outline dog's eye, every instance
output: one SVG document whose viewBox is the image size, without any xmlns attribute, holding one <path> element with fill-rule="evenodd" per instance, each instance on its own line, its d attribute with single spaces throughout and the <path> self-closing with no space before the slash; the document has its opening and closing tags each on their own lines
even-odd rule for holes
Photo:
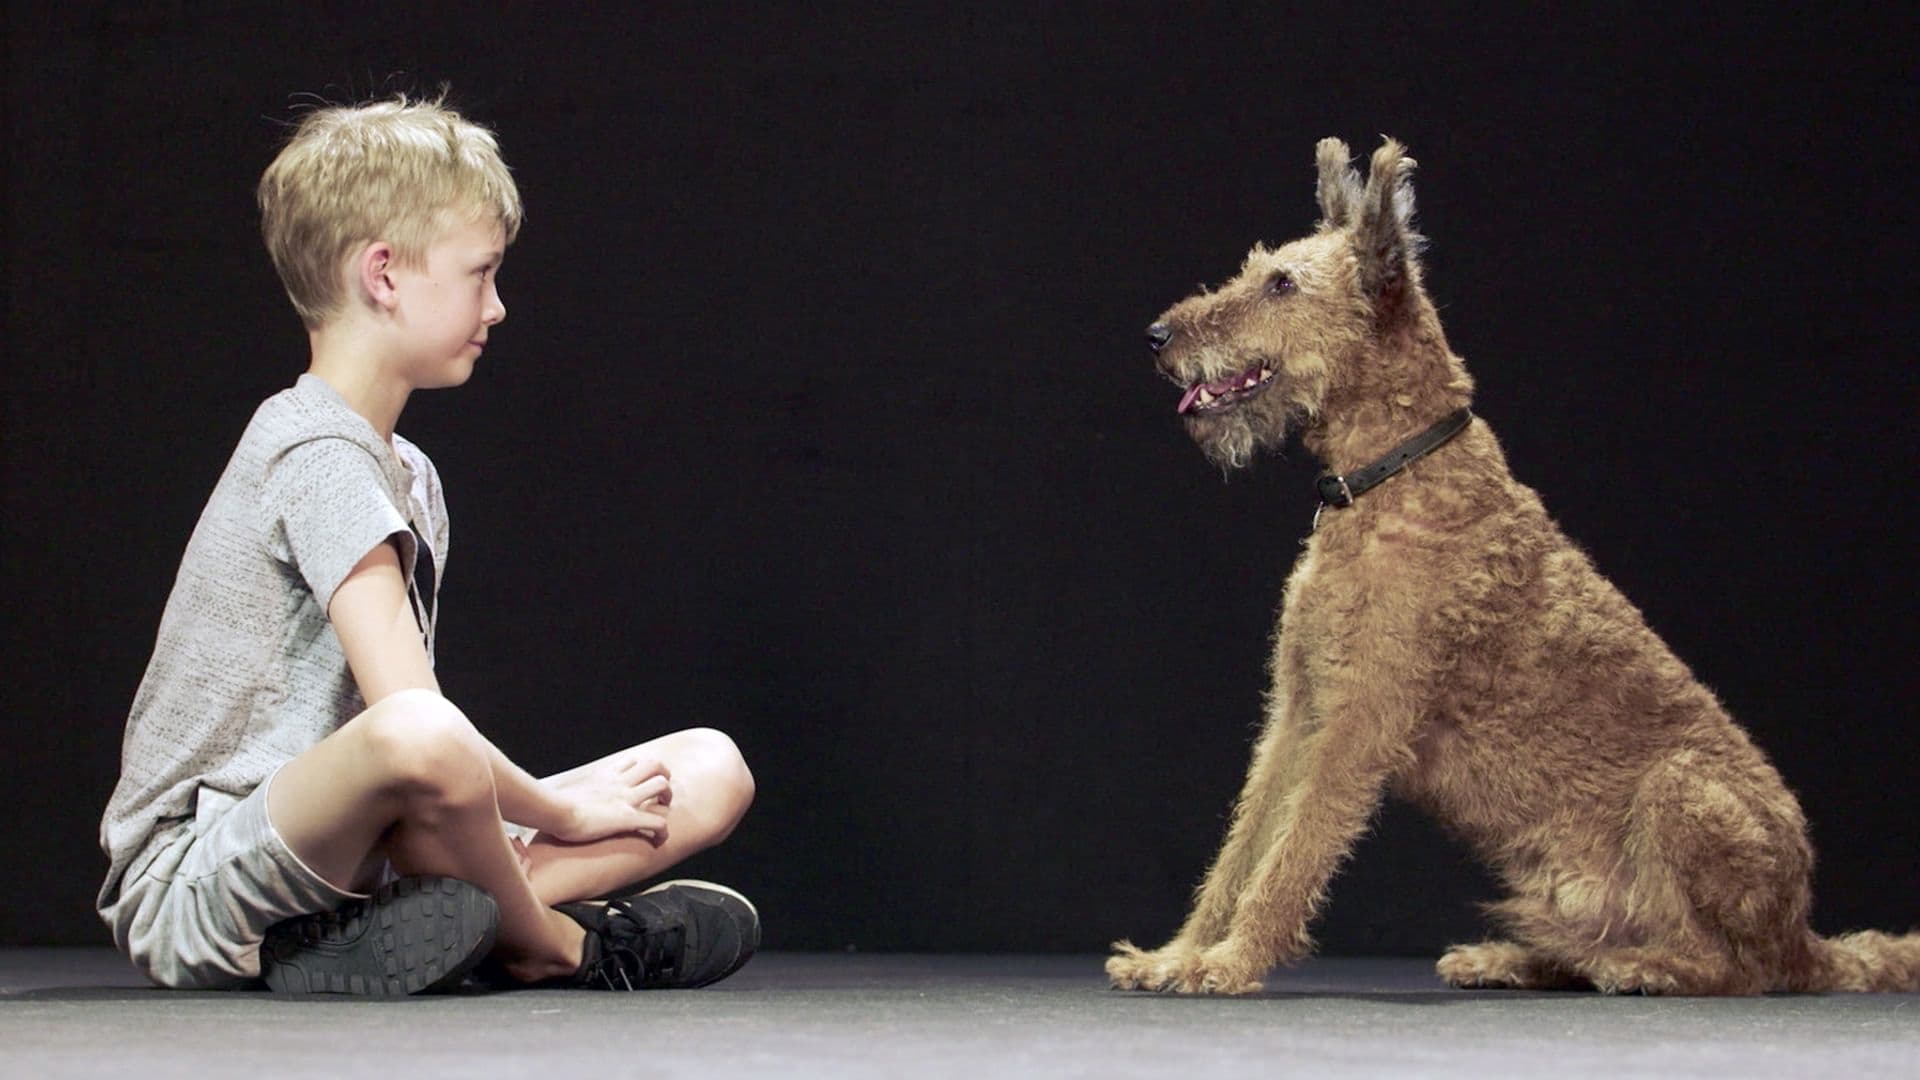
<svg viewBox="0 0 1920 1080">
<path fill-rule="evenodd" d="M 1285 295 L 1295 290 L 1295 282 L 1284 272 L 1276 272 L 1270 280 L 1268 288 L 1273 295 Z"/>
</svg>

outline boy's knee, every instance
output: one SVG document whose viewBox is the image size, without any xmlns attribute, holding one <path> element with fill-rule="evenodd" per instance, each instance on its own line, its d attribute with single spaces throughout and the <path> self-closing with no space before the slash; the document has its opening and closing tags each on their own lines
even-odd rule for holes
<svg viewBox="0 0 1920 1080">
<path fill-rule="evenodd" d="M 720 805 L 729 812 L 730 821 L 737 823 L 752 803 L 755 793 L 755 780 L 736 743 L 725 733 L 713 728 L 696 728 L 683 733 L 698 746 L 698 753 L 706 767 L 710 783 L 714 784 Z"/>
<path fill-rule="evenodd" d="M 439 801 L 455 802 L 492 795 L 491 769 L 484 741 L 464 714 L 442 696 L 426 689 L 401 691 L 385 698 L 361 717 L 361 736 L 374 760 L 393 786 L 409 796 L 427 796 Z"/>
</svg>

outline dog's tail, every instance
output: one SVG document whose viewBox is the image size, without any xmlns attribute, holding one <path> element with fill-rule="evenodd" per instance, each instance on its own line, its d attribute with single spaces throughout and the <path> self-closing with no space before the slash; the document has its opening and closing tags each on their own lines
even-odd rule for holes
<svg viewBox="0 0 1920 1080">
<path fill-rule="evenodd" d="M 1825 939 L 1810 935 L 1809 963 L 1790 990 L 1826 992 L 1920 991 L 1920 933 L 1893 935 L 1875 931 L 1862 931 Z"/>
</svg>

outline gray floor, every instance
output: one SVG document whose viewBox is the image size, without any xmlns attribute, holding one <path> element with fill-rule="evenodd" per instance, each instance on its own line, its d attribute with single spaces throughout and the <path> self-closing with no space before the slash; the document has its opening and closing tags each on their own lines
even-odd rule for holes
<svg viewBox="0 0 1920 1080">
<path fill-rule="evenodd" d="M 728 981 L 703 991 L 630 995 L 543 991 L 388 1002 L 165 992 L 146 987 L 108 950 L 0 950 L 0 1077 L 538 1077 L 544 1079 L 695 1076 L 1315 1076 L 1666 1076 L 1740 1080 L 1770 1077 L 1920 1077 L 1920 995 L 1779 996 L 1753 999 L 1659 999 L 1448 991 L 1423 960 L 1326 958 L 1271 976 L 1265 994 L 1245 999 L 1197 999 L 1107 991 L 1096 957 L 767 954 Z"/>
</svg>

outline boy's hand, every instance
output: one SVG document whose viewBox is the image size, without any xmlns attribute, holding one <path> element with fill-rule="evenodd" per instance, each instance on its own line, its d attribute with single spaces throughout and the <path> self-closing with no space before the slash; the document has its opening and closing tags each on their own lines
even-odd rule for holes
<svg viewBox="0 0 1920 1080">
<path fill-rule="evenodd" d="M 633 754 L 619 754 L 589 766 L 545 781 L 570 806 L 566 821 L 559 828 L 548 830 L 555 839 L 573 843 L 589 842 L 619 835 L 639 834 L 657 846 L 667 838 L 667 808 L 671 802 L 670 772 L 663 762 Z"/>
</svg>

